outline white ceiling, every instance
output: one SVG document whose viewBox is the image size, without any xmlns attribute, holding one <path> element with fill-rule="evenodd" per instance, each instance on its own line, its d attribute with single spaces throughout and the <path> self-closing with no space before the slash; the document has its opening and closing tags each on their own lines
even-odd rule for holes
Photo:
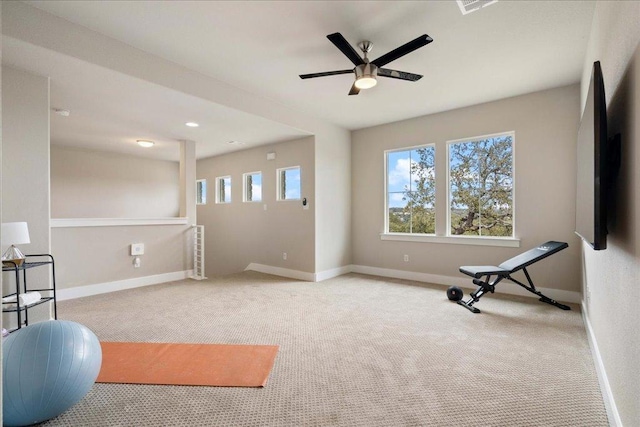
<svg viewBox="0 0 640 427">
<path fill-rule="evenodd" d="M 261 2 L 229 1 L 54 1 L 28 1 L 34 6 L 140 49 L 252 93 L 349 129 L 357 129 L 579 82 L 595 3 L 578 1 L 501 1 L 464 17 L 454 1 L 298 1 Z M 215 125 L 229 130 L 219 144 L 231 139 L 252 141 L 253 135 L 241 134 L 249 128 L 242 120 L 262 120 L 255 144 L 300 136 L 300 132 L 268 121 L 226 109 L 205 101 L 123 76 L 99 76 L 107 70 L 87 70 L 97 74 L 85 80 L 110 78 L 109 88 L 94 94 L 109 99 L 109 112 L 93 119 L 124 120 L 128 138 L 148 133 L 157 140 L 193 139 L 204 145 L 208 142 L 200 133 L 188 133 L 182 128 L 166 125 L 178 110 L 184 112 L 176 126 L 199 117 L 186 117 L 207 111 Z M 353 68 L 352 64 L 326 38 L 326 34 L 341 32 L 352 45 L 366 39 L 374 43 L 373 59 L 425 33 L 434 39 L 433 43 L 391 63 L 386 67 L 425 75 L 418 83 L 381 78 L 377 86 L 356 96 L 347 96 L 354 77 L 346 75 L 300 80 L 298 74 Z M 61 83 L 52 75 L 52 101 L 63 103 L 90 103 L 91 94 L 73 94 L 74 85 Z M 82 127 L 53 124 L 52 133 L 55 138 L 69 140 L 82 136 Z M 125 104 L 118 93 L 134 97 Z M 96 124 L 95 130 L 101 130 L 108 138 L 108 129 Z M 260 132 L 268 138 L 259 142 Z"/>
</svg>

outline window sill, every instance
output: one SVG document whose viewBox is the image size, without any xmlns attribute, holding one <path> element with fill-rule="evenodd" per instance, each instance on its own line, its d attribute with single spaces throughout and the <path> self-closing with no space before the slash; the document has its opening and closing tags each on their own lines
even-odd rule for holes
<svg viewBox="0 0 640 427">
<path fill-rule="evenodd" d="M 77 218 L 51 219 L 50 224 L 50 228 L 90 227 L 119 226 L 161 225 L 186 225 L 188 220 L 186 217 L 172 217 L 170 218 Z"/>
<path fill-rule="evenodd" d="M 393 233 L 381 233 L 380 236 L 381 240 L 414 242 L 435 243 L 471 245 L 486 246 L 509 247 L 520 247 L 520 239 L 516 238 L 486 237 L 456 236 L 417 235 L 415 234 Z"/>
</svg>

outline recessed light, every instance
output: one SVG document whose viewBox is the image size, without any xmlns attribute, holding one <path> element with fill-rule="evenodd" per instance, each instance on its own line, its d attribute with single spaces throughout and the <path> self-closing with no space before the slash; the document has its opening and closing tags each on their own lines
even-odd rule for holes
<svg viewBox="0 0 640 427">
<path fill-rule="evenodd" d="M 199 127 L 199 124 L 195 122 L 188 122 L 184 124 L 187 126 L 190 127 Z"/>
<path fill-rule="evenodd" d="M 237 140 L 235 140 L 228 141 L 228 144 L 233 145 L 244 145 L 244 142 L 236 141 Z"/>
<path fill-rule="evenodd" d="M 149 140 L 137 140 L 138 145 L 145 148 L 149 148 L 154 146 L 154 142 Z"/>
</svg>

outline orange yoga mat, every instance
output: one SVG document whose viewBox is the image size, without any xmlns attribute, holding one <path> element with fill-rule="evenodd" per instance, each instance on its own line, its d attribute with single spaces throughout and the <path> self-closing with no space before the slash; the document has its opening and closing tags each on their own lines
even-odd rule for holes
<svg viewBox="0 0 640 427">
<path fill-rule="evenodd" d="M 105 383 L 211 386 L 236 387 L 263 387 L 273 366 L 279 346 L 267 345 L 182 344 L 166 343 L 101 342 L 102 352 L 102 367 L 96 382 Z"/>
</svg>

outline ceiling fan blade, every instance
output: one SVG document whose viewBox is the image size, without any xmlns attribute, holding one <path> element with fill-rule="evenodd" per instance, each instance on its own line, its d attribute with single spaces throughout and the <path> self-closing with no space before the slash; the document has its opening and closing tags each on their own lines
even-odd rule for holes
<svg viewBox="0 0 640 427">
<path fill-rule="evenodd" d="M 393 70 L 385 68 L 378 68 L 378 76 L 386 77 L 404 80 L 411 81 L 416 81 L 424 77 L 421 75 L 400 71 Z"/>
<path fill-rule="evenodd" d="M 328 39 L 355 65 L 359 65 L 364 64 L 364 61 L 360 55 L 356 51 L 346 40 L 340 33 L 334 33 L 327 36 Z"/>
<path fill-rule="evenodd" d="M 378 67 L 382 67 L 387 64 L 411 52 L 432 42 L 433 40 L 432 38 L 425 34 L 393 50 L 371 62 Z"/>
<path fill-rule="evenodd" d="M 305 74 L 298 76 L 302 79 L 305 79 L 319 77 L 330 76 L 335 75 L 348 74 L 353 73 L 352 69 L 348 70 L 343 70 L 324 72 L 317 73 Z"/>
<path fill-rule="evenodd" d="M 358 95 L 360 91 L 360 89 L 355 86 L 355 82 L 354 82 L 348 95 Z"/>
</svg>

